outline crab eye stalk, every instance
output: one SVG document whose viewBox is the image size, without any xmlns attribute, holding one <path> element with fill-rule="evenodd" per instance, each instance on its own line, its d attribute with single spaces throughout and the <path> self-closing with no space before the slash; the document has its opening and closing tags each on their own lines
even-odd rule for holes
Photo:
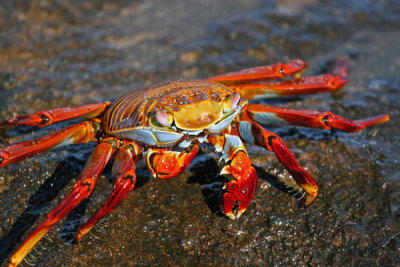
<svg viewBox="0 0 400 267">
<path fill-rule="evenodd" d="M 239 93 L 235 93 L 229 96 L 225 99 L 224 108 L 224 112 L 229 112 L 237 108 L 239 103 L 241 99 L 241 97 Z"/>
<path fill-rule="evenodd" d="M 169 115 L 167 111 L 163 110 L 157 110 L 155 116 L 156 119 L 159 124 L 163 126 L 168 126 L 172 123 L 172 119 L 170 115 Z"/>
<path fill-rule="evenodd" d="M 241 97 L 240 96 L 238 93 L 236 93 L 232 95 L 231 98 L 231 108 L 234 109 L 237 107 Z"/>
</svg>

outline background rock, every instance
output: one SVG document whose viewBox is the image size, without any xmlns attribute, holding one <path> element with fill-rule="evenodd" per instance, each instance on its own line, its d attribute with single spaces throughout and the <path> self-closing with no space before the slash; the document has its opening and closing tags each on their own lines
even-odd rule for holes
<svg viewBox="0 0 400 267">
<path fill-rule="evenodd" d="M 269 101 L 275 105 L 331 111 L 353 119 L 388 113 L 392 117 L 388 123 L 357 134 L 348 134 L 291 127 L 271 129 L 283 137 L 299 161 L 316 179 L 320 187 L 320 194 L 313 206 L 306 209 L 298 208 L 294 199 L 272 185 L 273 177 L 288 177 L 288 173 L 271 153 L 255 147 L 247 147 L 259 174 L 258 190 L 246 213 L 236 222 L 223 218 L 215 204 L 224 180 L 218 176 L 218 156 L 208 151 L 202 152 L 182 175 L 167 181 L 153 179 L 142 164 L 138 171 L 138 185 L 123 204 L 95 228 L 78 244 L 72 244 L 71 240 L 78 227 L 92 215 L 111 191 L 108 169 L 99 181 L 90 199 L 78 207 L 67 219 L 56 225 L 27 258 L 28 263 L 47 266 L 184 265 L 256 266 L 261 265 L 399 265 L 400 231 L 399 105 L 400 39 L 400 2 L 396 0 L 370 1 L 345 0 L 261 1 L 196 0 L 188 1 L 49 1 L 27 1 L 17 0 L 0 2 L 0 116 L 3 120 L 16 114 L 31 113 L 41 109 L 111 100 L 127 92 L 166 80 L 182 78 L 201 78 L 233 70 L 297 58 L 307 60 L 310 65 L 307 75 L 322 73 L 328 61 L 340 56 L 348 56 L 350 65 L 350 82 L 341 91 L 330 94 Z M 0 262 L 5 266 L 9 256 L 69 191 L 94 145 L 87 144 L 61 148 L 0 169 Z M 63 123 L 45 129 L 17 128 L 8 132 L 12 142 L 35 137 L 67 125 Z"/>
</svg>

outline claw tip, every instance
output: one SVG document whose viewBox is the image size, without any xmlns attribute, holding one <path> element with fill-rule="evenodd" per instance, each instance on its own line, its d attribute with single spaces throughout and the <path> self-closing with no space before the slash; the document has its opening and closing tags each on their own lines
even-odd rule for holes
<svg viewBox="0 0 400 267">
<path fill-rule="evenodd" d="M 229 219 L 234 220 L 238 219 L 241 216 L 245 210 L 246 209 L 240 209 L 235 212 L 233 212 L 225 213 L 225 214 Z"/>
</svg>

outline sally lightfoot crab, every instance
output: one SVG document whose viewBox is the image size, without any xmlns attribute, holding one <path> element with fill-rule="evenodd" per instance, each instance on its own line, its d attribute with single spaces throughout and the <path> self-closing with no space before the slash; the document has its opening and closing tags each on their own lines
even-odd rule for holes
<svg viewBox="0 0 400 267">
<path fill-rule="evenodd" d="M 329 112 L 320 112 L 308 110 L 301 110 L 248 103 L 249 99 L 301 95 L 328 92 L 341 88 L 347 81 L 347 61 L 339 58 L 332 73 L 317 76 L 301 78 L 299 73 L 306 68 L 307 64 L 300 60 L 293 60 L 285 64 L 281 63 L 238 71 L 201 80 L 175 81 L 160 84 L 124 95 L 112 103 L 108 102 L 61 108 L 37 112 L 31 115 L 19 116 L 0 122 L 0 128 L 3 132 L 11 126 L 45 126 L 63 121 L 80 118 L 86 119 L 81 122 L 36 139 L 19 143 L 0 149 L 0 168 L 12 164 L 32 155 L 65 145 L 92 142 L 98 143 L 88 160 L 78 180 L 74 185 L 70 194 L 53 210 L 49 213 L 46 220 L 28 237 L 11 257 L 9 265 L 14 266 L 18 265 L 42 237 L 84 199 L 89 197 L 104 167 L 113 159 L 112 174 L 114 188 L 111 194 L 99 211 L 85 224 L 79 230 L 76 237 L 78 241 L 93 227 L 98 220 L 116 208 L 134 187 L 136 179 L 135 162 L 143 157 L 153 175 L 164 180 L 176 176 L 186 168 L 198 152 L 199 144 L 209 142 L 221 156 L 221 161 L 225 164 L 220 173 L 228 176 L 230 181 L 224 185 L 223 210 L 227 217 L 235 220 L 245 211 L 254 196 L 257 185 L 257 175 L 244 146 L 244 143 L 260 146 L 274 153 L 293 177 L 293 187 L 302 193 L 301 201 L 303 205 L 311 205 L 317 196 L 318 187 L 312 176 L 300 166 L 280 137 L 260 125 L 284 124 L 323 129 L 336 129 L 348 132 L 355 132 L 370 126 L 388 121 L 389 116 L 385 115 L 353 121 Z M 292 79 L 284 78 L 293 75 Z"/>
</svg>

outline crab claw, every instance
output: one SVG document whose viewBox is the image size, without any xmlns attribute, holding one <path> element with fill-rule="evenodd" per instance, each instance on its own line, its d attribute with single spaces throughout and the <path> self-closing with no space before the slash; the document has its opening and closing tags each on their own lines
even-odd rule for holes
<svg viewBox="0 0 400 267">
<path fill-rule="evenodd" d="M 197 153 L 199 149 L 197 145 L 194 145 L 187 151 L 178 152 L 174 151 L 170 151 L 163 149 L 149 149 L 146 155 L 146 162 L 148 167 L 152 173 L 154 177 L 162 179 L 168 179 L 176 176 L 186 169 Z"/>
<path fill-rule="evenodd" d="M 223 209 L 226 216 L 233 220 L 239 218 L 244 211 L 246 210 L 254 195 L 256 190 L 257 184 L 257 174 L 255 170 L 251 165 L 250 159 L 248 158 L 247 154 L 242 151 L 240 151 L 235 154 L 230 164 L 225 166 L 221 171 L 221 175 L 232 175 L 234 179 L 227 183 L 223 188 L 226 192 L 223 197 Z"/>
</svg>

